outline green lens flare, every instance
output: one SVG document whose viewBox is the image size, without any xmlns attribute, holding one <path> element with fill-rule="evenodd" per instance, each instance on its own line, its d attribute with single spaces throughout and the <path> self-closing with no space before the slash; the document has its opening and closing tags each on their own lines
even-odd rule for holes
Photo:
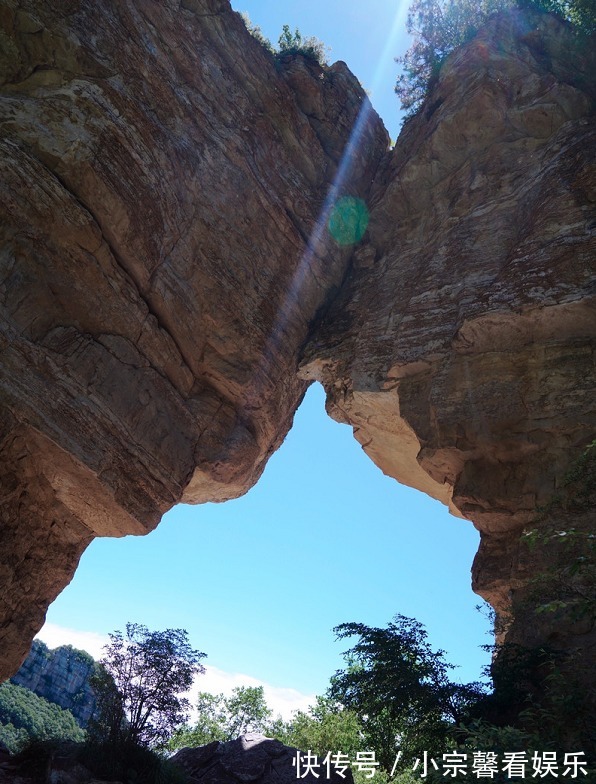
<svg viewBox="0 0 596 784">
<path fill-rule="evenodd" d="M 363 200 L 359 198 L 350 196 L 344 196 L 337 201 L 332 210 L 328 223 L 329 232 L 336 242 L 341 245 L 349 245 L 359 242 L 365 233 L 369 220 L 368 210 Z"/>
</svg>

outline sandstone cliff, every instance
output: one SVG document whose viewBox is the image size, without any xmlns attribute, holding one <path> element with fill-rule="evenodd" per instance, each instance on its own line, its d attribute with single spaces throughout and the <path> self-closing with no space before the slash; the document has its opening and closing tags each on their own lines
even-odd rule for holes
<svg viewBox="0 0 596 784">
<path fill-rule="evenodd" d="M 351 274 L 302 361 L 302 377 L 322 379 L 328 393 L 328 413 L 350 425 L 367 453 L 386 473 L 447 503 L 453 512 L 472 521 L 481 532 L 481 545 L 473 567 L 473 587 L 499 611 L 501 638 L 530 645 L 585 646 L 587 661 L 594 659 L 594 618 L 536 617 L 526 600 L 528 582 L 549 565 L 538 548 L 530 554 L 519 538 L 558 491 L 569 469 L 596 431 L 594 341 L 596 334 L 596 151 L 594 55 L 578 45 L 556 18 L 513 15 L 497 18 L 469 44 L 449 58 L 421 112 L 406 124 L 393 154 L 383 160 L 370 195 L 371 215 L 367 238 L 355 252 Z M 539 522 L 543 528 L 593 530 L 594 507 L 565 516 L 554 509 Z"/>
<path fill-rule="evenodd" d="M 245 491 L 259 477 L 267 457 L 281 444 L 306 385 L 296 374 L 298 357 L 316 315 L 343 280 L 350 254 L 318 235 L 317 218 L 336 174 L 342 152 L 365 96 L 355 79 L 341 62 L 324 71 L 301 57 L 278 69 L 226 2 L 103 2 L 47 4 L 3 2 L 0 190 L 2 325 L 1 423 L 3 504 L 0 549 L 0 648 L 4 658 L 0 678 L 19 667 L 49 603 L 71 578 L 81 553 L 94 536 L 145 533 L 173 503 L 228 499 Z M 372 112 L 362 125 L 361 143 L 351 157 L 349 188 L 363 195 L 387 146 L 386 131 Z"/>
<path fill-rule="evenodd" d="M 223 0 L 173 0 L 113 3 L 73 0 L 54 10 L 34 0 L 3 0 L 0 77 L 2 364 L 0 384 L 3 506 L 0 533 L 0 678 L 18 668 L 50 602 L 71 577 L 81 553 L 94 536 L 146 532 L 177 501 L 225 500 L 251 487 L 286 433 L 307 384 L 314 378 L 325 383 L 330 415 L 354 425 L 355 436 L 383 471 L 442 500 L 481 529 L 482 545 L 474 567 L 474 586 L 504 615 L 537 567 L 520 555 L 519 536 L 594 433 L 594 254 L 596 247 L 593 55 L 576 51 L 570 31 L 549 17 L 499 19 L 448 61 L 422 112 L 407 124 L 393 153 L 387 153 L 387 136 L 356 81 L 342 63 L 323 69 L 299 56 L 275 65 Z M 325 223 L 332 201 L 344 192 L 365 199 L 370 209 L 369 232 L 353 252 L 329 238 Z M 508 638 L 534 642 L 552 639 L 552 623 L 528 631 L 520 610 Z M 593 627 L 567 625 L 563 643 L 593 645 Z"/>
</svg>

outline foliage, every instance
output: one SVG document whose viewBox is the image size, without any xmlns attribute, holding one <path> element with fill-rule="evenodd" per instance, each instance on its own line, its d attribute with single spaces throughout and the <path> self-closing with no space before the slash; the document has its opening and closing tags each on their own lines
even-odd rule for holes
<svg viewBox="0 0 596 784">
<path fill-rule="evenodd" d="M 590 34 L 596 32 L 596 0 L 526 0 L 527 5 L 538 10 L 555 13 L 575 26 L 577 30 Z M 523 7 L 524 3 L 520 0 L 519 4 Z"/>
<path fill-rule="evenodd" d="M 402 73 L 397 79 L 395 90 L 400 99 L 402 108 L 411 116 L 420 106 L 447 55 L 460 45 L 471 39 L 491 13 L 511 7 L 515 0 L 414 0 L 408 11 L 407 22 L 407 32 L 414 37 L 414 41 L 403 57 L 396 58 L 396 62 L 402 65 Z"/>
<path fill-rule="evenodd" d="M 88 743 L 83 746 L 78 755 L 81 763 L 92 772 L 95 777 L 112 781 L 116 780 L 125 784 L 185 784 L 187 778 L 181 770 L 172 764 L 158 752 L 139 745 L 128 740 L 115 743 Z"/>
<path fill-rule="evenodd" d="M 76 780 L 88 780 L 76 766 L 81 765 L 92 775 L 94 781 L 101 779 L 117 780 L 120 784 L 186 784 L 189 778 L 179 769 L 158 753 L 146 748 L 135 745 L 129 742 L 120 744 L 70 743 L 55 741 L 36 741 L 26 746 L 15 758 L 14 763 L 20 774 L 31 776 L 34 781 L 55 781 L 58 776 L 60 781 L 74 781 L 75 779 L 67 772 L 52 771 L 52 761 L 58 757 L 62 769 L 66 760 L 70 760 L 73 770 L 77 770 Z"/>
<path fill-rule="evenodd" d="M 471 39 L 492 14 L 515 7 L 554 12 L 574 25 L 579 32 L 592 34 L 596 29 L 596 0 L 414 0 L 408 11 L 407 28 L 409 34 L 414 36 L 414 41 L 403 57 L 396 58 L 396 62 L 402 66 L 402 74 L 398 77 L 395 88 L 406 116 L 411 116 L 419 109 L 432 84 L 437 77 L 441 66 L 446 57 L 459 46 Z"/>
<path fill-rule="evenodd" d="M 304 38 L 297 27 L 293 34 L 290 29 L 289 25 L 283 25 L 281 34 L 278 40 L 277 57 L 294 54 L 300 54 L 316 61 L 321 64 L 326 64 L 328 48 L 318 39 L 312 36 Z"/>
<path fill-rule="evenodd" d="M 240 15 L 248 31 L 263 47 L 267 51 L 271 54 L 275 54 L 275 50 L 271 42 L 263 33 L 260 27 L 252 23 L 248 14 L 243 11 Z"/>
<path fill-rule="evenodd" d="M 592 674 L 582 671 L 581 660 L 572 652 L 564 656 L 551 654 L 547 663 L 548 671 L 541 684 L 541 689 L 539 695 L 529 693 L 526 707 L 520 712 L 520 724 L 538 741 L 555 749 L 566 750 L 572 747 L 578 747 L 593 755 L 596 755 L 596 695 L 594 687 L 588 688 L 587 684 L 592 683 Z"/>
<path fill-rule="evenodd" d="M 75 741 L 83 741 L 85 734 L 69 711 L 65 710 L 43 698 L 26 688 L 8 682 L 0 685 L 0 741 L 4 742 L 9 750 L 14 753 L 33 740 L 43 741 L 51 739 L 67 739 Z"/>
<path fill-rule="evenodd" d="M 466 717 L 470 707 L 483 693 L 483 688 L 477 683 L 463 685 L 452 682 L 447 675 L 452 666 L 445 662 L 443 651 L 433 651 L 427 641 L 427 633 L 419 622 L 397 614 L 387 628 L 375 628 L 356 623 L 343 623 L 335 629 L 338 639 L 358 637 L 357 643 L 344 654 L 348 664 L 347 669 L 338 671 L 332 678 L 328 695 L 359 716 L 367 744 L 377 752 L 377 758 L 385 770 L 392 770 L 397 748 L 401 749 L 404 766 L 423 749 L 431 753 L 444 752 L 453 734 L 454 727 Z"/>
<path fill-rule="evenodd" d="M 125 636 L 119 631 L 109 635 L 111 640 L 104 648 L 104 655 L 100 663 L 104 669 L 92 679 L 92 685 L 98 697 L 97 716 L 89 730 L 97 741 L 108 741 L 118 745 L 129 743 L 146 746 L 163 744 L 174 729 L 186 720 L 189 701 L 179 695 L 190 689 L 195 674 L 205 672 L 199 661 L 206 655 L 191 648 L 186 631 L 181 629 L 168 629 L 164 631 L 150 631 L 143 625 L 128 623 Z"/>
<path fill-rule="evenodd" d="M 267 733 L 270 726 L 269 722 L 272 712 L 265 702 L 263 686 L 256 687 L 235 687 L 228 698 L 222 694 L 214 695 L 207 693 L 199 693 L 197 705 L 198 718 L 194 727 L 186 727 L 176 732 L 169 741 L 168 747 L 173 750 L 187 746 L 196 747 L 215 741 L 229 741 L 249 731 Z"/>
<path fill-rule="evenodd" d="M 270 734 L 287 745 L 306 751 L 310 750 L 322 760 L 328 752 L 342 752 L 353 762 L 358 752 L 370 750 L 365 748 L 366 744 L 363 727 L 355 711 L 349 710 L 327 696 L 318 696 L 314 705 L 309 707 L 306 711 L 295 711 L 291 720 L 287 723 L 279 722 L 270 728 Z M 370 781 L 366 772 L 352 767 L 352 773 L 356 784 L 364 784 Z M 375 784 L 383 784 L 387 779 L 386 772 L 377 769 L 374 778 Z"/>
<path fill-rule="evenodd" d="M 596 440 L 594 440 L 584 448 L 579 456 L 574 460 L 562 479 L 560 488 L 551 498 L 548 504 L 538 510 L 538 523 L 554 512 L 564 511 L 576 514 L 593 509 L 596 505 Z"/>
<path fill-rule="evenodd" d="M 346 709 L 341 705 L 327 697 L 318 696 L 314 705 L 306 711 L 295 711 L 291 720 L 276 737 L 288 745 L 304 750 L 311 750 L 318 755 L 324 755 L 329 751 L 340 751 L 353 758 L 356 752 L 362 750 L 363 732 L 359 718 L 354 711 Z"/>
<path fill-rule="evenodd" d="M 315 61 L 322 65 L 326 65 L 329 48 L 324 43 L 314 36 L 304 37 L 297 27 L 292 33 L 289 25 L 283 25 L 281 34 L 278 40 L 277 48 L 273 46 L 270 40 L 264 36 L 259 26 L 254 25 L 247 14 L 243 13 L 241 15 L 249 33 L 278 61 L 287 55 L 294 55 L 298 54 Z"/>
<path fill-rule="evenodd" d="M 596 540 L 591 519 L 587 519 L 587 524 L 581 524 L 582 516 L 596 508 L 596 441 L 591 441 L 572 464 L 562 479 L 560 486 L 547 505 L 538 510 L 538 515 L 533 525 L 524 531 L 524 543 L 531 549 L 539 549 L 550 565 L 531 580 L 529 587 L 527 601 L 536 607 L 536 613 L 561 613 L 575 621 L 586 619 L 592 622 L 596 614 Z M 565 525 L 560 521 L 571 518 L 574 525 Z"/>
</svg>

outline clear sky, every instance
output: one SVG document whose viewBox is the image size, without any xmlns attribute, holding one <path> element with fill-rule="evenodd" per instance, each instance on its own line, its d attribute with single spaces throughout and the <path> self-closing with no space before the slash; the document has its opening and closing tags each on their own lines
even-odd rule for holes
<svg viewBox="0 0 596 784">
<path fill-rule="evenodd" d="M 52 645 L 70 642 L 96 654 L 105 635 L 133 620 L 155 629 L 185 627 L 194 646 L 206 652 L 210 669 L 199 688 L 227 692 L 233 685 L 264 683 L 270 704 L 287 715 L 291 708 L 305 706 L 314 695 L 324 692 L 334 671 L 342 665 L 346 641 L 336 642 L 331 628 L 348 620 L 383 626 L 398 612 L 418 619 L 427 627 L 432 645 L 444 649 L 462 681 L 477 679 L 489 656 L 479 648 L 491 642 L 486 619 L 474 609 L 480 601 L 470 589 L 470 567 L 480 538 L 470 523 L 451 517 L 440 504 L 385 477 L 362 452 L 349 427 L 335 423 L 325 415 L 323 389 L 312 386 L 281 449 L 271 459 L 258 485 L 242 498 L 222 505 L 180 506 L 168 513 L 156 531 L 146 537 L 96 540 L 85 553 L 73 582 L 50 608 L 42 638 Z M 371 0 L 367 4 L 333 0 L 238 0 L 233 7 L 244 12 L 275 43 L 285 22 L 305 35 L 315 35 L 331 47 L 330 60 L 344 59 L 364 85 L 394 139 L 400 123 L 398 101 L 392 90 L 399 70 L 392 59 L 409 45 L 405 32 L 406 5 L 387 0 Z"/>
<path fill-rule="evenodd" d="M 411 43 L 405 25 L 409 0 L 370 0 L 366 3 L 349 0 L 232 0 L 233 9 L 248 14 L 252 23 L 260 27 L 264 35 L 276 46 L 283 25 L 288 24 L 292 31 L 298 27 L 303 37 L 314 36 L 330 47 L 329 62 L 344 60 L 367 91 L 374 107 L 382 118 L 393 141 L 398 136 L 402 116 L 394 87 L 400 69 L 393 59 L 402 55 Z"/>
</svg>

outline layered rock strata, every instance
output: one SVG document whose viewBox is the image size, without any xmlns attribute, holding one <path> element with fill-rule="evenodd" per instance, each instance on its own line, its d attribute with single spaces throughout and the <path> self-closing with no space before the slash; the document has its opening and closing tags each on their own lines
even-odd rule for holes
<svg viewBox="0 0 596 784">
<path fill-rule="evenodd" d="M 566 474 L 596 433 L 594 341 L 596 334 L 596 149 L 594 57 L 555 17 L 511 15 L 494 19 L 473 41 L 449 58 L 422 110 L 405 126 L 392 155 L 385 159 L 373 183 L 369 234 L 355 253 L 351 274 L 302 361 L 302 377 L 325 383 L 330 416 L 351 424 L 365 451 L 386 473 L 445 502 L 453 512 L 472 521 L 481 532 L 481 545 L 473 567 L 473 587 L 499 612 L 499 640 L 534 645 L 595 646 L 593 617 L 582 622 L 545 615 L 540 622 L 523 600 L 528 582 L 550 565 L 538 546 L 530 553 L 520 538 L 524 528 L 561 530 L 594 528 L 594 508 L 580 515 L 539 514 L 561 487 Z"/>
<path fill-rule="evenodd" d="M 241 18 L 224 1 L 76 2 L 57 5 L 5 0 L 2 5 L 0 164 L 2 350 L 1 404 L 3 519 L 0 535 L 0 624 L 1 678 L 17 669 L 44 617 L 45 609 L 71 577 L 81 553 L 93 537 L 146 533 L 175 502 L 221 501 L 242 494 L 258 479 L 267 458 L 282 442 L 307 385 L 295 374 L 299 355 L 313 321 L 343 280 L 350 252 L 330 243 L 318 227 L 318 217 L 337 181 L 338 164 L 366 96 L 343 63 L 324 69 L 302 57 L 278 65 L 247 31 Z M 387 134 L 375 113 L 367 112 L 344 186 L 364 197 L 387 145 Z"/>
<path fill-rule="evenodd" d="M 286 433 L 308 382 L 318 378 L 326 385 L 330 415 L 349 423 L 368 454 L 386 473 L 447 503 L 454 513 L 472 520 L 483 534 L 473 573 L 475 588 L 504 615 L 537 568 L 520 555 L 520 533 L 557 488 L 567 468 L 593 436 L 595 192 L 593 57 L 576 49 L 573 33 L 550 17 L 501 17 L 447 61 L 422 111 L 406 125 L 393 152 L 387 154 L 387 134 L 344 64 L 323 68 L 299 56 L 276 63 L 249 34 L 224 0 L 62 2 L 57 10 L 33 1 L 3 0 L 0 66 L 1 329 L 0 436 L 2 443 L 2 527 L 0 531 L 0 678 L 17 670 L 48 605 L 71 577 L 81 553 L 94 536 L 148 532 L 174 503 L 230 499 L 251 487 Z M 368 232 L 353 252 L 329 238 L 325 223 L 335 199 L 343 193 L 362 197 L 371 209 Z M 509 639 L 529 640 L 522 611 L 507 632 Z M 589 628 L 564 632 L 564 644 L 591 639 Z M 552 636 L 552 625 L 536 634 L 543 641 Z"/>
</svg>

